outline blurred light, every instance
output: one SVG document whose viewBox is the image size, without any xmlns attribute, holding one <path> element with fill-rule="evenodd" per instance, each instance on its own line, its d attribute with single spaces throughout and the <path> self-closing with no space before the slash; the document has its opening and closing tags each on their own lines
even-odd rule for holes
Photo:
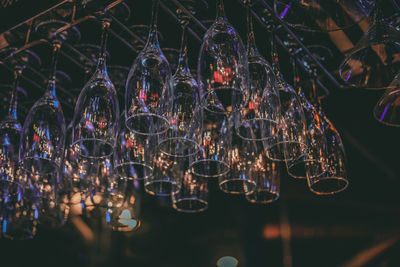
<svg viewBox="0 0 400 267">
<path fill-rule="evenodd" d="M 217 261 L 217 266 L 220 267 L 237 267 L 238 265 L 238 260 L 235 258 L 231 256 L 225 256 L 221 258 Z"/>
</svg>

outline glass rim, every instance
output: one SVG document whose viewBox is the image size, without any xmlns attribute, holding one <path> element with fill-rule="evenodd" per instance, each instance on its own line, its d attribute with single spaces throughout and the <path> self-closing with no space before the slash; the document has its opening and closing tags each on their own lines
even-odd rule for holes
<svg viewBox="0 0 400 267">
<path fill-rule="evenodd" d="M 347 188 L 349 184 L 349 180 L 347 178 L 338 176 L 326 176 L 328 177 L 324 177 L 318 178 L 319 177 L 313 178 L 310 179 L 316 179 L 314 180 L 312 186 L 308 178 L 309 187 L 310 191 L 317 195 L 332 195 L 343 191 Z M 341 181 L 344 183 L 343 186 L 336 190 L 334 190 L 329 192 L 317 191 L 312 187 L 321 182 L 327 181 L 329 180 L 336 180 Z"/>
<path fill-rule="evenodd" d="M 195 213 L 202 212 L 208 209 L 208 201 L 202 199 L 186 197 L 187 198 L 178 198 L 173 200 L 173 207 L 176 211 L 186 213 Z M 204 206 L 202 208 L 194 209 L 186 209 L 178 208 L 177 203 L 187 202 L 185 201 L 193 202 L 195 202 L 194 201 L 199 203 Z"/>
<path fill-rule="evenodd" d="M 280 196 L 280 195 L 279 191 L 265 189 L 263 190 L 255 190 L 251 193 L 245 195 L 247 201 L 251 203 L 258 204 L 266 204 L 274 202 L 278 200 Z M 260 201 L 253 199 L 250 198 L 251 196 L 256 194 L 260 192 L 267 193 L 274 198 L 270 198 L 267 200 Z"/>
<path fill-rule="evenodd" d="M 384 125 L 394 127 L 400 127 L 400 121 L 397 123 L 388 122 L 384 120 L 382 120 L 378 117 L 377 110 L 377 106 L 378 104 L 374 107 L 373 112 L 373 116 L 378 122 L 383 124 Z"/>
<path fill-rule="evenodd" d="M 312 178 L 317 178 L 325 174 L 328 170 L 327 166 L 323 172 L 311 176 L 307 174 L 307 170 L 305 170 L 305 176 L 295 175 L 290 171 L 288 170 L 299 164 L 307 162 L 315 162 L 318 164 L 322 165 L 324 162 L 319 160 L 309 159 L 299 160 L 300 158 L 293 160 L 285 161 L 286 163 L 287 171 L 290 176 L 295 179 L 305 179 L 308 177 Z M 288 166 L 289 161 L 294 163 L 290 166 Z"/>
<path fill-rule="evenodd" d="M 178 193 L 181 188 L 180 187 L 177 182 L 160 179 L 156 180 L 150 180 L 146 179 L 144 185 L 145 190 L 148 194 L 158 196 L 171 196 L 172 193 Z M 172 189 L 174 185 L 176 188 L 176 190 L 171 190 L 171 192 L 167 193 L 162 193 L 150 190 L 147 188 L 151 185 L 155 184 L 157 183 L 167 183 L 171 184 L 171 189 Z"/>
<path fill-rule="evenodd" d="M 253 193 L 256 187 L 256 182 L 250 179 L 232 178 L 227 178 L 220 181 L 219 181 L 218 185 L 220 190 L 225 193 L 237 195 L 247 195 Z M 248 184 L 253 186 L 253 190 L 247 191 L 241 191 L 243 192 L 235 191 L 229 191 L 223 188 L 222 186 L 232 182 L 244 182 Z"/>
<path fill-rule="evenodd" d="M 193 162 L 189 165 L 189 169 L 192 169 L 191 173 L 192 172 L 194 175 L 206 178 L 217 178 L 225 175 L 228 174 L 231 169 L 229 165 L 225 162 L 221 160 L 205 159 L 200 159 L 202 160 L 197 160 Z M 202 174 L 193 170 L 194 166 L 194 165 L 207 163 L 205 162 L 211 163 L 215 163 L 220 164 L 226 168 L 227 170 L 223 172 L 222 173 L 209 175 L 210 174 Z"/>
<path fill-rule="evenodd" d="M 142 112 L 144 113 L 139 113 L 128 116 L 126 116 L 125 121 L 125 126 L 132 132 L 139 135 L 151 136 L 155 136 L 163 134 L 167 132 L 170 128 L 170 124 L 168 119 L 164 116 L 159 115 L 154 113 L 146 112 Z M 161 130 L 163 131 L 158 131 L 154 133 L 137 131 L 133 128 L 128 127 L 127 121 L 134 118 L 139 117 L 145 117 L 143 116 L 155 117 L 160 119 L 165 122 L 166 122 L 167 126 L 166 128 Z"/>
<path fill-rule="evenodd" d="M 114 146 L 111 142 L 96 138 L 82 138 L 76 140 L 71 144 L 72 150 L 78 154 L 81 157 L 89 159 L 103 159 L 109 157 L 113 154 L 115 145 Z M 77 144 L 79 148 L 79 142 L 83 142 L 85 141 L 96 141 L 100 143 L 104 144 L 110 147 L 111 148 L 110 150 L 111 152 L 106 155 L 96 156 L 90 156 L 80 153 L 81 149 L 76 150 L 75 147 Z"/>
<path fill-rule="evenodd" d="M 141 166 L 145 168 L 149 171 L 151 172 L 153 171 L 153 167 L 150 165 L 149 164 L 132 161 L 131 162 L 127 162 L 117 163 L 114 168 L 114 169 L 116 173 L 114 174 L 121 176 L 119 175 L 121 171 L 121 170 L 124 166 L 135 165 Z M 134 180 L 142 180 L 147 178 L 152 175 L 150 174 L 143 177 L 135 178 L 132 179 Z M 125 178 L 129 179 L 128 177 Z"/>
<path fill-rule="evenodd" d="M 157 146 L 160 152 L 168 156 L 180 158 L 183 158 L 192 156 L 198 153 L 201 149 L 200 150 L 200 145 L 195 141 L 191 139 L 183 137 L 168 137 L 159 142 L 159 143 Z M 180 155 L 167 152 L 160 148 L 160 146 L 172 140 L 181 140 L 186 142 L 187 141 L 190 143 L 192 143 L 196 149 L 194 152 L 187 154 Z"/>
</svg>

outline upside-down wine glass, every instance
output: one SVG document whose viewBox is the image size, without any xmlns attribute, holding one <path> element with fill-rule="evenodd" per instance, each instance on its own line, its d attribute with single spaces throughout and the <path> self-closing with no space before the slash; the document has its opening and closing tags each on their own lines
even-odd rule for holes
<svg viewBox="0 0 400 267">
<path fill-rule="evenodd" d="M 66 129 L 64 116 L 61 105 L 56 95 L 56 71 L 58 56 L 61 47 L 62 39 L 68 34 L 58 31 L 68 24 L 58 21 L 46 21 L 37 25 L 36 31 L 44 31 L 50 36 L 53 53 L 52 58 L 52 66 L 47 84 L 46 92 L 33 106 L 30 110 L 26 118 L 23 128 L 21 142 L 20 160 L 25 169 L 30 175 L 29 179 L 32 184 L 40 190 L 42 197 L 51 199 L 55 196 L 54 191 L 58 183 L 59 175 L 63 153 Z"/>
<path fill-rule="evenodd" d="M 141 134 L 156 135 L 166 132 L 169 128 L 169 116 L 171 111 L 172 89 L 170 84 L 171 80 L 171 73 L 169 65 L 159 46 L 157 32 L 157 17 L 159 5 L 159 0 L 153 0 L 152 15 L 151 25 L 146 45 L 136 58 L 130 70 L 126 84 L 125 101 L 126 124 L 130 130 Z"/>
<path fill-rule="evenodd" d="M 145 187 L 148 192 L 152 188 L 166 188 L 161 186 L 155 186 L 156 183 L 170 184 L 173 203 L 173 207 L 179 211 L 186 212 L 197 212 L 207 208 L 206 189 L 203 179 L 196 179 L 189 169 L 190 160 L 192 156 L 200 152 L 200 147 L 197 142 L 198 132 L 201 128 L 201 116 L 202 114 L 199 102 L 199 93 L 197 83 L 190 72 L 188 61 L 187 33 L 188 19 L 178 15 L 182 29 L 181 45 L 176 73 L 172 77 L 173 92 L 174 92 L 173 98 L 170 129 L 166 133 L 166 135 L 161 135 L 156 155 L 160 155 L 155 158 L 154 172 L 153 177 L 145 178 Z M 160 158 L 176 160 L 170 167 L 173 171 L 177 165 L 181 169 L 174 173 L 176 175 L 165 175 L 168 170 L 163 170 L 164 165 L 160 164 Z M 156 195 L 163 192 L 154 192 Z"/>
<path fill-rule="evenodd" d="M 364 34 L 339 67 L 339 73 L 341 78 L 349 85 L 358 88 L 377 90 L 391 88 L 391 83 L 400 70 L 400 32 L 395 29 L 383 15 L 382 8 L 390 1 L 376 0 L 373 15 L 373 23 Z"/>
<path fill-rule="evenodd" d="M 346 156 L 342 140 L 338 131 L 323 112 L 319 101 L 319 106 L 318 108 L 320 116 L 322 119 L 322 124 L 327 141 L 327 150 L 328 154 L 327 161 L 327 170 L 323 174 L 314 177 L 308 176 L 307 179 L 310 190 L 317 195 L 329 195 L 341 192 L 347 188 L 349 184 L 349 178 L 347 173 L 346 160 Z"/>
<path fill-rule="evenodd" d="M 102 26 L 101 49 L 96 70 L 91 78 L 86 84 L 79 95 L 75 108 L 73 120 L 73 145 L 75 150 L 82 156 L 95 159 L 110 156 L 113 152 L 115 144 L 115 139 L 117 131 L 120 112 L 118 98 L 116 91 L 107 73 L 106 60 L 106 46 L 108 31 L 111 22 L 105 18 L 101 20 Z"/>
<path fill-rule="evenodd" d="M 228 21 L 225 12 L 223 0 L 217 0 L 216 7 L 217 11 L 216 20 L 207 31 L 204 36 L 200 51 L 197 70 L 198 74 L 198 82 L 200 90 L 200 96 L 205 103 L 203 105 L 211 104 L 218 107 L 227 113 L 239 111 L 247 102 L 248 98 L 248 84 L 249 86 L 247 55 L 245 48 L 239 35 L 234 28 Z"/>
<path fill-rule="evenodd" d="M 254 176 L 255 185 L 255 189 L 250 193 L 245 196 L 247 201 L 253 203 L 266 204 L 271 203 L 279 199 L 280 193 L 280 181 L 282 173 L 281 170 L 281 162 L 271 160 L 267 157 L 261 153 L 255 158 L 254 163 L 250 166 L 249 175 Z M 258 143 L 261 141 L 254 141 L 251 145 L 255 146 L 260 146 Z"/>
<path fill-rule="evenodd" d="M 275 76 L 270 65 L 260 54 L 256 46 L 252 17 L 250 11 L 250 1 L 247 2 L 247 26 L 248 30 L 247 47 L 247 51 L 249 70 L 250 85 L 249 90 L 249 102 L 241 111 L 241 117 L 240 126 L 237 131 L 239 136 L 247 140 L 254 140 L 263 141 L 267 150 L 273 146 L 280 142 L 279 135 L 279 122 L 280 112 L 279 93 L 276 86 Z"/>
<path fill-rule="evenodd" d="M 273 72 L 275 73 L 276 81 L 276 85 L 279 91 L 280 105 L 280 124 L 279 133 L 280 143 L 277 144 L 271 147 L 267 151 L 267 156 L 272 160 L 277 160 L 281 161 L 288 160 L 293 160 L 301 157 L 307 152 L 307 136 L 305 116 L 297 92 L 284 80 L 280 71 L 278 54 L 276 45 L 274 40 L 275 22 L 272 22 L 271 36 L 272 62 Z"/>
<path fill-rule="evenodd" d="M 23 70 L 27 64 L 37 63 L 40 64 L 40 59 L 34 53 L 27 49 L 18 49 L 11 47 L 0 50 L 2 58 L 2 63 L 9 63 L 13 66 L 14 81 L 7 115 L 0 123 L 0 227 L 0 232 L 1 236 L 9 239 L 29 239 L 33 237 L 36 231 L 37 217 L 33 216 L 38 210 L 37 202 L 35 197 L 29 194 L 33 191 L 25 187 L 23 175 L 18 163 L 18 155 L 20 140 L 20 135 L 22 131 L 22 127 L 18 119 L 18 91 L 20 78 Z"/>
<path fill-rule="evenodd" d="M 216 20 L 207 31 L 203 39 L 198 60 L 197 70 L 198 82 L 202 116 L 202 129 L 199 134 L 199 142 L 203 153 L 197 153 L 192 164 L 192 170 L 194 175 L 198 175 L 202 177 L 216 177 L 226 175 L 229 171 L 229 150 L 231 139 L 232 130 L 228 121 L 230 116 L 242 108 L 247 103 L 248 85 L 248 70 L 247 55 L 243 44 L 239 36 L 233 26 L 229 23 L 225 14 L 224 6 L 222 0 L 218 0 L 216 4 Z"/>
<path fill-rule="evenodd" d="M 294 86 L 298 91 L 300 102 L 305 116 L 307 128 L 306 129 L 307 144 L 308 144 L 306 153 L 302 157 L 294 159 L 286 160 L 286 165 L 288 173 L 291 177 L 299 179 L 305 179 L 308 177 L 315 177 L 319 176 L 325 172 L 327 168 L 327 160 L 328 156 L 327 151 L 327 141 L 323 130 L 322 121 L 318 112 L 307 99 L 299 82 L 300 78 L 297 67 L 297 59 L 294 54 L 291 59 L 293 67 L 294 77 Z"/>
</svg>

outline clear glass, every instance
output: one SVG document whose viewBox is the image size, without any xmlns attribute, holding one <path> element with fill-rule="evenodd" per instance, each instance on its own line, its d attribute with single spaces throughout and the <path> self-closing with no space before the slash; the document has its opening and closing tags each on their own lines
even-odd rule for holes
<svg viewBox="0 0 400 267">
<path fill-rule="evenodd" d="M 247 102 L 248 98 L 249 77 L 248 70 L 247 54 L 245 48 L 239 35 L 226 18 L 222 0 L 217 0 L 217 16 L 215 21 L 207 31 L 204 36 L 199 55 L 197 71 L 200 90 L 200 96 L 204 101 L 204 105 L 218 105 L 220 109 L 227 113 L 240 110 Z"/>
<path fill-rule="evenodd" d="M 249 96 L 249 101 L 245 108 L 241 110 L 241 119 L 240 126 L 237 131 L 240 137 L 249 140 L 263 140 L 267 150 L 271 147 L 279 144 L 279 123 L 280 111 L 279 94 L 275 83 L 275 76 L 270 65 L 260 54 L 256 46 L 253 28 L 252 18 L 248 7 L 247 11 L 248 23 L 248 32 L 247 49 L 250 79 Z"/>
<path fill-rule="evenodd" d="M 157 34 L 157 15 L 159 4 L 159 0 L 153 0 L 153 4 L 152 21 L 147 42 L 143 49 L 136 58 L 130 70 L 126 84 L 125 101 L 126 122 L 127 126 L 130 130 L 140 134 L 157 135 L 166 132 L 169 128 L 169 118 L 172 106 L 172 102 L 173 96 L 171 84 L 171 71 L 167 60 L 161 50 L 159 46 Z"/>
<path fill-rule="evenodd" d="M 315 177 L 321 175 L 326 171 L 328 154 L 327 149 L 327 142 L 322 124 L 322 119 L 318 112 L 310 102 L 306 98 L 302 88 L 299 83 L 300 81 L 300 77 L 298 71 L 296 57 L 291 59 L 292 62 L 294 75 L 294 85 L 297 89 L 299 93 L 299 98 L 305 117 L 307 129 L 306 135 L 308 144 L 306 153 L 300 158 L 288 160 L 286 162 L 287 172 L 291 177 L 299 179 L 305 179 L 308 177 Z"/>
<path fill-rule="evenodd" d="M 179 137 L 175 138 L 169 138 L 162 141 L 159 144 L 154 155 L 153 164 L 153 175 L 145 178 L 144 183 L 145 189 L 149 194 L 163 196 L 168 196 L 179 191 L 181 187 L 183 178 L 190 166 L 191 158 L 198 154 L 200 150 L 197 144 L 192 140 Z"/>
<path fill-rule="evenodd" d="M 22 132 L 21 142 L 20 159 L 25 169 L 31 173 L 33 179 L 39 179 L 46 184 L 48 179 L 54 172 L 59 172 L 63 153 L 65 138 L 66 126 L 61 104 L 57 98 L 56 93 L 56 66 L 58 54 L 61 46 L 59 42 L 55 40 L 52 45 L 53 51 L 53 59 L 52 61 L 53 67 L 48 81 L 46 93 L 36 102 L 30 110 L 25 120 Z"/>
<path fill-rule="evenodd" d="M 110 22 L 104 20 L 102 24 L 103 30 L 101 50 L 97 67 L 93 75 L 83 88 L 78 98 L 75 108 L 73 120 L 73 145 L 76 152 L 85 157 L 92 158 L 100 158 L 109 156 L 113 153 L 120 112 L 118 98 L 116 91 L 107 73 L 105 52 L 106 48 L 107 34 Z"/>
<path fill-rule="evenodd" d="M 170 119 L 170 129 L 164 134 L 160 135 L 159 140 L 165 144 L 168 142 L 168 146 L 163 145 L 164 152 L 171 154 L 180 153 L 196 153 L 195 149 L 199 149 L 198 142 L 198 138 L 202 123 L 201 116 L 199 98 L 199 93 L 197 83 L 191 74 L 188 64 L 188 53 L 186 29 L 187 24 L 182 27 L 182 34 L 181 47 L 177 69 L 172 78 L 173 92 L 172 112 Z M 194 147 L 184 147 L 184 146 L 192 145 Z M 172 151 L 168 151 L 164 149 L 172 149 Z M 183 142 L 181 143 L 174 143 L 176 142 Z"/>
<path fill-rule="evenodd" d="M 0 232 L 2 237 L 14 240 L 21 240 L 32 239 L 35 235 L 37 230 L 38 220 L 41 213 L 41 198 L 38 192 L 34 188 L 30 187 L 26 176 L 26 172 L 21 168 L 17 167 L 15 182 L 11 183 L 4 181 L 0 181 L 0 193 L 1 191 L 3 201 L 0 202 Z"/>
<path fill-rule="evenodd" d="M 117 142 L 114 153 L 115 168 L 115 172 L 122 177 L 125 177 L 129 179 L 140 180 L 152 175 L 153 165 L 153 157 L 157 144 L 157 138 L 153 135 L 144 135 L 131 131 L 126 127 L 124 114 L 122 114 L 117 138 Z"/>
<path fill-rule="evenodd" d="M 370 13 L 372 9 L 372 0 L 274 0 L 274 9 L 277 16 L 291 26 L 297 28 L 308 31 L 334 31 L 344 29 L 354 25 L 367 17 Z"/>
<path fill-rule="evenodd" d="M 377 1 L 377 6 L 375 9 L 374 22 L 358 42 L 341 64 L 339 70 L 340 77 L 349 85 L 354 87 L 372 90 L 380 90 L 390 88 L 392 80 L 400 72 L 400 61 L 398 61 L 400 54 L 400 44 L 398 41 L 400 38 L 400 32 L 395 29 L 381 13 L 379 4 L 384 5 L 383 1 Z"/>
<path fill-rule="evenodd" d="M 188 169 L 184 174 L 179 192 L 172 193 L 172 205 L 174 209 L 180 212 L 187 213 L 193 213 L 205 211 L 208 207 L 208 188 L 207 179 L 203 177 L 194 175 Z"/>
<path fill-rule="evenodd" d="M 22 131 L 22 127 L 18 119 L 17 111 L 18 99 L 18 90 L 19 80 L 22 73 L 22 69 L 16 65 L 14 72 L 14 83 L 7 115 L 0 123 L 0 180 L 5 181 L 13 182 L 15 178 L 15 174 L 16 168 L 18 161 L 18 155 L 20 140 L 20 135 Z M 0 196 L 0 201 L 2 199 Z"/>
<path fill-rule="evenodd" d="M 104 209 L 105 220 L 107 225 L 109 225 L 112 230 L 122 232 L 127 232 L 135 230 L 140 226 L 140 197 L 134 186 L 134 180 L 124 177 L 118 176 L 108 185 L 103 202 L 105 204 Z"/>
<path fill-rule="evenodd" d="M 236 118 L 233 114 L 228 121 L 233 133 L 231 139 L 229 140 L 231 144 L 228 151 L 229 162 L 231 171 L 228 174 L 218 177 L 219 187 L 223 192 L 233 194 L 248 194 L 254 191 L 255 187 L 255 180 L 251 173 L 254 162 L 260 154 L 265 157 L 265 152 L 263 144 L 260 142 L 240 138 L 234 130 L 234 122 Z"/>
<path fill-rule="evenodd" d="M 384 124 L 390 126 L 400 127 L 400 77 L 398 73 L 394 79 L 387 90 L 385 92 L 375 106 L 373 112 L 375 119 Z"/>
<path fill-rule="evenodd" d="M 249 194 L 246 194 L 246 200 L 252 203 L 266 204 L 271 203 L 279 199 L 280 193 L 281 164 L 280 162 L 272 161 L 267 158 L 263 153 L 259 153 L 255 158 L 253 163 L 249 171 L 249 175 L 253 177 L 256 185 L 254 191 Z M 257 141 L 255 145 L 261 149 L 260 141 Z"/>
<path fill-rule="evenodd" d="M 274 30 L 272 30 L 271 44 L 272 50 L 272 54 L 273 70 L 276 76 L 276 85 L 278 89 L 280 101 L 280 126 L 278 134 L 280 139 L 279 143 L 270 147 L 267 151 L 267 155 L 271 160 L 280 161 L 285 161 L 297 159 L 305 155 L 307 151 L 307 129 L 305 117 L 303 109 L 297 93 L 283 78 L 280 71 L 279 63 L 279 59 L 276 46 L 273 38 Z"/>
<path fill-rule="evenodd" d="M 302 157 L 286 161 L 286 165 L 288 173 L 291 177 L 299 179 L 306 179 L 307 176 L 314 177 L 319 176 L 325 172 L 327 168 L 327 160 L 328 156 L 327 151 L 327 141 L 321 124 L 322 120 L 317 111 L 308 101 L 301 92 L 300 97 L 307 124 L 307 138 L 308 144 L 306 153 Z"/>
<path fill-rule="evenodd" d="M 338 131 L 336 129 L 322 111 L 320 114 L 324 130 L 328 145 L 328 159 L 327 161 L 328 167 L 326 172 L 319 176 L 313 177 L 308 176 L 307 179 L 310 190 L 314 193 L 318 195 L 326 195 L 335 194 L 340 192 L 346 189 L 349 183 L 349 179 L 347 174 L 346 163 L 346 157 L 342 141 Z"/>
<path fill-rule="evenodd" d="M 198 133 L 197 141 L 198 139 L 201 149 L 201 153 L 197 153 L 192 156 L 190 160 L 192 173 L 199 176 L 203 177 L 218 178 L 216 177 L 227 175 L 230 170 L 229 159 L 229 152 L 231 147 L 232 133 L 232 128 L 230 124 L 229 118 L 222 108 L 214 106 L 198 109 L 196 116 L 202 120 L 201 129 Z"/>
</svg>

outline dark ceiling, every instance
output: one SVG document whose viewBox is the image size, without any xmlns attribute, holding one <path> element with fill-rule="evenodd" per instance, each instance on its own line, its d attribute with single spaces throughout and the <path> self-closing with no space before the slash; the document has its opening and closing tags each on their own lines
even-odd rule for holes
<svg viewBox="0 0 400 267">
<path fill-rule="evenodd" d="M 210 181 L 209 209 L 201 214 L 181 214 L 173 210 L 168 199 L 160 199 L 146 194 L 142 195 L 142 225 L 136 232 L 127 234 L 109 232 L 96 215 L 83 219 L 96 234 L 93 243 L 86 242 L 71 221 L 58 230 L 42 224 L 35 239 L 28 241 L 16 241 L 0 240 L 0 266 L 85 266 L 196 267 L 215 266 L 218 259 L 224 256 L 232 256 L 238 259 L 240 267 L 282 266 L 287 267 L 322 267 L 339 266 L 400 267 L 400 166 L 399 162 L 400 129 L 383 126 L 372 117 L 372 110 L 383 91 L 365 91 L 355 88 L 338 87 L 318 69 L 320 79 L 329 90 L 330 95 L 323 103 L 326 113 L 341 133 L 347 154 L 350 185 L 346 191 L 334 196 L 316 196 L 309 191 L 305 181 L 297 181 L 283 173 L 280 200 L 268 206 L 248 204 L 243 197 L 224 194 L 218 190 L 216 181 Z M 85 79 L 84 69 L 70 59 L 82 63 L 70 47 L 77 45 L 72 43 L 63 46 L 58 69 L 69 75 L 69 79 L 59 77 L 58 95 L 68 122 L 72 115 L 72 108 Z M 108 46 L 110 57 L 107 64 L 129 67 L 138 53 L 134 51 L 138 43 L 114 20 Z M 162 48 L 179 48 L 181 30 L 174 16 L 179 1 L 164 0 L 161 5 L 159 16 L 159 29 L 162 36 L 160 44 Z M 43 94 L 44 84 L 43 77 L 27 68 L 21 86 L 27 95 L 21 95 L 20 114 L 21 122 L 33 103 Z M 323 64 L 337 81 L 337 68 L 344 56 L 334 45 L 327 34 L 295 32 L 303 41 L 306 46 L 316 44 L 330 47 L 334 56 Z M 123 19 L 124 12 L 116 12 L 115 16 L 127 26 L 150 23 L 151 1 L 128 0 L 124 3 L 130 7 L 131 13 L 128 21 Z M 225 0 L 226 14 L 244 39 L 246 31 L 246 13 L 240 0 Z M 88 20 L 77 25 L 81 35 L 80 43 L 99 44 L 100 26 L 96 20 Z M 214 19 L 214 0 L 198 0 L 195 5 L 196 17 L 199 21 Z M 256 39 L 260 50 L 269 59 L 268 33 L 258 20 L 256 27 Z M 66 3 L 57 8 L 63 12 L 50 12 L 34 20 L 33 24 L 52 17 L 69 19 L 70 3 Z M 46 44 L 31 48 L 43 59 L 39 74 L 50 65 L 50 50 Z M 201 41 L 191 34 L 189 41 L 190 64 L 194 70 Z M 25 24 L 8 33 L 8 40 L 14 40 L 10 45 L 21 46 L 25 40 L 16 36 L 30 27 Z M 291 69 L 285 49 L 280 47 L 282 67 L 287 80 L 291 81 Z M 13 78 L 8 66 L 1 65 L 0 84 L 10 84 Z M 0 117 L 4 116 L 10 90 L 1 86 L 0 96 L 2 101 Z M 354 44 L 362 34 L 361 29 L 357 26 L 345 31 Z M 264 1 L 260 0 L 253 7 L 254 12 L 261 18 L 267 14 Z M 190 27 L 201 38 L 205 31 L 193 20 Z M 114 81 L 122 96 L 124 82 L 119 86 L 120 79 Z M 31 41 L 39 37 L 32 33 Z M 265 1 L 271 7 L 271 1 Z"/>
</svg>

